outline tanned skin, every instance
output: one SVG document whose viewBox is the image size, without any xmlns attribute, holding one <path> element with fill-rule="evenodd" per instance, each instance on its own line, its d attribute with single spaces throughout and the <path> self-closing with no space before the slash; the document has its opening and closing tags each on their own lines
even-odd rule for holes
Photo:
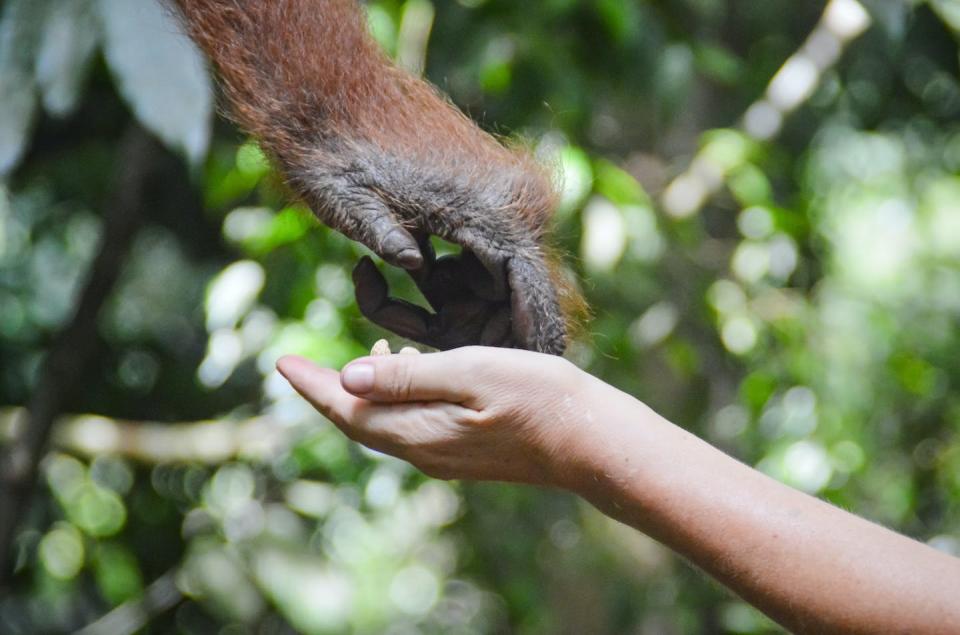
<svg viewBox="0 0 960 635">
<path fill-rule="evenodd" d="M 508 481 L 565 489 L 579 495 L 609 515 L 653 537 L 691 562 L 797 635 L 960 635 L 960 560 L 786 486 L 741 463 L 654 413 L 644 404 L 576 368 L 566 360 L 525 351 L 472 347 L 440 353 L 367 357 L 352 362 L 340 373 L 295 357 L 281 357 L 277 366 L 293 387 L 353 440 L 400 458 L 437 478 Z"/>
<path fill-rule="evenodd" d="M 569 338 L 564 306 L 575 303 L 574 295 L 559 279 L 557 267 L 544 248 L 546 229 L 556 202 L 555 188 L 541 167 L 524 151 L 507 148 L 475 125 L 427 83 L 392 64 L 369 34 L 363 12 L 355 0 L 173 0 L 190 35 L 215 64 L 233 117 L 273 158 L 291 186 L 325 224 L 364 244 L 389 263 L 408 271 L 436 312 L 390 297 L 385 281 L 369 257 L 362 260 L 354 272 L 359 308 L 368 319 L 405 337 L 441 349 L 480 344 L 562 354 Z M 461 255 L 437 259 L 429 243 L 432 234 L 463 247 Z"/>
</svg>

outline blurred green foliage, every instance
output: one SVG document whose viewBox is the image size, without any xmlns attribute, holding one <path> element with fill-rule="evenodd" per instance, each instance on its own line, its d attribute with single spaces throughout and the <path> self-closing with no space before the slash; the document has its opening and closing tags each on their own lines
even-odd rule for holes
<svg viewBox="0 0 960 635">
<path fill-rule="evenodd" d="M 350 268 L 365 250 L 317 224 L 286 199 L 256 146 L 213 116 L 212 85 L 195 51 L 184 44 L 151 0 L 5 0 L 0 17 L 0 193 L 0 405 L 22 406 L 34 391 L 40 361 L 71 311 L 97 248 L 123 130 L 139 124 L 166 145 L 141 203 L 146 220 L 99 324 L 98 354 L 77 388 L 69 413 L 98 415 L 73 422 L 42 461 L 40 486 L 13 546 L 16 575 L 0 601 L 0 633 L 70 633 L 118 607 L 140 607 L 91 632 L 208 633 L 776 633 L 770 622 L 652 542 L 562 494 L 508 486 L 433 482 L 396 461 L 352 445 L 297 398 L 272 370 L 277 355 L 298 352 L 335 367 L 364 352 L 381 333 L 361 319 L 353 301 Z M 864 0 L 871 22 L 771 140 L 761 141 L 737 128 L 742 116 L 817 25 L 825 3 L 631 0 L 373 0 L 367 5 L 374 34 L 391 55 L 427 57 L 426 74 L 491 132 L 524 137 L 562 175 L 563 197 L 555 229 L 594 311 L 587 338 L 570 353 L 577 363 L 734 455 L 780 479 L 955 554 L 960 554 L 960 94 L 957 39 L 960 14 L 956 1 Z M 718 193 L 685 218 L 665 213 L 660 196 L 697 154 L 721 170 Z M 410 34 L 432 27 L 428 50 L 411 52 Z M 0 414 L 4 444 L 21 432 L 12 417 Z M 392 282 L 413 298 L 411 286 L 394 273 Z M 118 419 L 169 424 L 121 425 Z"/>
</svg>

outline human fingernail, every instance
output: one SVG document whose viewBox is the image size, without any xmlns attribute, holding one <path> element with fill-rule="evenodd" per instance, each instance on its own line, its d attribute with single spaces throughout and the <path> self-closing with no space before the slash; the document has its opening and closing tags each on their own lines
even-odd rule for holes
<svg viewBox="0 0 960 635">
<path fill-rule="evenodd" d="M 341 385 L 348 391 L 355 394 L 362 394 L 370 392 L 374 387 L 374 367 L 371 363 L 357 362 L 349 365 L 341 372 Z"/>
</svg>

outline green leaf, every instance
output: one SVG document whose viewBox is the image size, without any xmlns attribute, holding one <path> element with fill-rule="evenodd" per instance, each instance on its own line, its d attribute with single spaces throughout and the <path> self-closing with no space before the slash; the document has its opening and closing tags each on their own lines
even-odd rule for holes
<svg viewBox="0 0 960 635">
<path fill-rule="evenodd" d="M 58 0 L 51 8 L 45 24 L 36 61 L 36 76 L 44 106 L 49 114 L 63 118 L 73 112 L 76 107 L 100 37 L 100 26 L 96 19 L 94 0 Z"/>
<path fill-rule="evenodd" d="M 276 214 L 268 226 L 261 233 L 250 236 L 242 242 L 244 249 L 252 255 L 264 255 L 280 247 L 294 242 L 302 238 L 315 224 L 307 211 L 299 207 L 289 207 Z"/>
<path fill-rule="evenodd" d="M 618 205 L 636 205 L 649 206 L 651 201 L 642 186 L 632 175 L 609 161 L 600 160 L 595 163 L 595 190 Z"/>
<path fill-rule="evenodd" d="M 48 573 L 54 578 L 62 580 L 68 580 L 73 578 L 79 573 L 83 566 L 85 557 L 85 549 L 82 535 L 74 526 L 68 523 L 61 522 L 56 524 L 53 529 L 46 534 L 39 543 L 38 554 L 41 562 Z"/>
<path fill-rule="evenodd" d="M 772 193 L 772 186 L 763 171 L 753 164 L 744 164 L 728 175 L 728 186 L 740 205 L 744 207 L 767 204 L 771 201 Z"/>
<path fill-rule="evenodd" d="M 743 62 L 735 55 L 721 45 L 706 43 L 694 46 L 694 57 L 698 70 L 711 79 L 725 84 L 734 85 L 738 81 L 743 70 Z"/>
<path fill-rule="evenodd" d="M 93 565 L 94 575 L 101 594 L 113 605 L 118 605 L 128 600 L 138 597 L 143 592 L 143 584 L 142 575 L 135 555 L 124 545 L 117 543 L 107 543 L 99 546 L 94 554 Z"/>
<path fill-rule="evenodd" d="M 639 36 L 641 22 L 639 12 L 635 3 L 621 0 L 597 0 L 596 8 L 608 33 L 616 44 L 623 45 L 635 40 Z"/>
<path fill-rule="evenodd" d="M 75 498 L 63 501 L 66 507 L 67 515 L 72 522 L 90 536 L 95 537 L 104 537 L 116 534 L 124 525 L 126 521 L 126 510 L 121 498 L 114 492 L 91 483 L 84 483 L 78 490 Z"/>
<path fill-rule="evenodd" d="M 196 165 L 206 156 L 210 138 L 213 113 L 213 89 L 203 56 L 193 43 L 181 32 L 178 24 L 156 0 L 98 0 L 100 17 L 105 29 L 104 50 L 107 62 L 122 95 L 140 122 L 172 149 L 182 153 L 191 164 Z"/>
</svg>

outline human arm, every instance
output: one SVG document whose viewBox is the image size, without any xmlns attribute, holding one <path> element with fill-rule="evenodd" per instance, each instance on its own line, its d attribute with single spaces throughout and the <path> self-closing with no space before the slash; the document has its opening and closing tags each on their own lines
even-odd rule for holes
<svg viewBox="0 0 960 635">
<path fill-rule="evenodd" d="M 471 348 L 430 355 L 361 359 L 347 367 L 342 375 L 297 358 L 284 358 L 278 366 L 294 387 L 353 439 L 408 461 L 437 477 L 511 481 L 564 488 L 578 494 L 608 514 L 663 542 L 792 631 L 803 633 L 960 633 L 960 561 L 787 487 L 733 459 L 654 413 L 642 403 L 590 376 L 561 359 L 524 352 Z"/>
</svg>

